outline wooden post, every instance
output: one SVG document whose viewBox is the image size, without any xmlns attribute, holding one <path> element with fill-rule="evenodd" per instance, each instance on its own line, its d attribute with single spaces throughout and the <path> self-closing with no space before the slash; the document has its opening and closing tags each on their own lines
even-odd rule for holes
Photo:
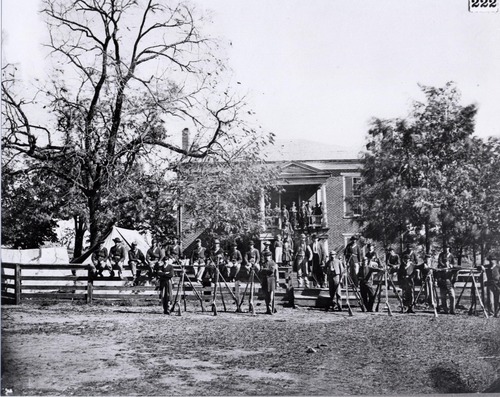
<svg viewBox="0 0 500 397">
<path fill-rule="evenodd" d="M 87 289 L 87 295 L 86 300 L 87 304 L 92 304 L 93 296 L 93 284 L 92 280 L 88 280 Z"/>
<path fill-rule="evenodd" d="M 21 303 L 21 265 L 16 263 L 15 268 L 15 304 L 18 305 Z"/>
</svg>

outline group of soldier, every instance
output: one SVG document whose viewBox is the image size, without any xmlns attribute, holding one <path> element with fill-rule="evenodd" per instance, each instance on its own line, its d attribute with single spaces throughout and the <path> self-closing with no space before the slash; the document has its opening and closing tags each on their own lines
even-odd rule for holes
<svg viewBox="0 0 500 397">
<path fill-rule="evenodd" d="M 323 206 L 322 202 L 312 205 L 310 201 L 301 201 L 297 207 L 295 201 L 288 207 L 284 203 L 281 208 L 278 203 L 275 204 L 275 208 L 271 208 L 271 204 L 268 204 L 265 211 L 268 219 L 274 219 L 274 225 L 267 225 L 270 226 L 276 226 L 284 231 L 284 233 L 292 235 L 297 230 L 306 230 L 313 224 L 321 223 L 321 218 L 323 214 Z"/>
<path fill-rule="evenodd" d="M 176 236 L 163 245 L 155 239 L 145 255 L 134 241 L 128 251 L 128 264 L 133 277 L 133 285 L 152 283 L 158 284 L 164 304 L 164 312 L 169 314 L 172 297 L 172 278 L 174 274 L 174 265 L 188 265 L 194 275 L 194 282 L 209 286 L 218 276 L 227 282 L 248 282 L 253 275 L 260 281 L 266 304 L 266 313 L 271 314 L 275 311 L 273 303 L 275 290 L 279 283 L 278 266 L 287 267 L 297 273 L 298 286 L 308 288 L 311 280 L 314 287 L 329 288 L 330 302 L 326 310 L 342 310 L 340 302 L 340 284 L 350 286 L 354 291 L 358 291 L 364 306 L 368 312 L 372 312 L 377 293 L 381 293 L 381 287 L 385 276 L 386 287 L 397 291 L 391 277 L 395 272 L 402 295 L 402 311 L 414 314 L 415 282 L 421 282 L 429 306 L 437 308 L 437 289 L 441 303 L 439 307 L 443 313 L 455 314 L 455 295 L 454 284 L 457 273 L 454 257 L 446 245 L 438 257 L 437 266 L 433 266 L 430 254 L 426 255 L 421 264 L 409 243 L 400 257 L 391 246 L 386 250 L 385 264 L 380 260 L 373 244 L 368 244 L 364 250 L 359 246 L 357 237 L 353 236 L 342 252 L 331 251 L 326 255 L 324 245 L 315 234 L 308 243 L 306 234 L 301 234 L 296 243 L 288 236 L 277 235 L 272 251 L 269 243 L 265 242 L 261 253 L 251 240 L 243 255 L 235 241 L 226 252 L 221 246 L 220 240 L 215 239 L 210 250 L 203 246 L 201 239 L 197 239 L 189 255 L 185 257 L 179 240 Z M 111 278 L 117 273 L 120 278 L 124 278 L 125 248 L 120 238 L 114 238 L 114 245 L 108 252 L 101 241 L 93 253 L 89 273 L 92 278 L 103 277 L 103 271 L 108 270 Z M 500 274 L 497 258 L 490 257 L 485 269 L 488 281 L 486 285 L 492 313 L 498 314 L 500 305 Z"/>
</svg>

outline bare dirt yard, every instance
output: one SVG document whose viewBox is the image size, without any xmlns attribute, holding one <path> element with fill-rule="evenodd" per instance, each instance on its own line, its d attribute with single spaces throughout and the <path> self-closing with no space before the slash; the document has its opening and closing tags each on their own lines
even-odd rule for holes
<svg viewBox="0 0 500 397">
<path fill-rule="evenodd" d="M 440 315 L 436 320 L 429 312 L 412 315 L 356 312 L 350 318 L 346 312 L 334 313 L 302 308 L 281 308 L 275 316 L 264 315 L 261 305 L 256 316 L 247 313 L 219 312 L 218 316 L 192 308 L 180 316 L 163 314 L 160 306 L 113 306 L 73 304 L 23 304 L 22 306 L 2 306 L 2 394 L 13 395 L 331 395 L 359 395 L 479 392 L 485 390 L 500 376 L 500 319 L 465 315 Z"/>
</svg>

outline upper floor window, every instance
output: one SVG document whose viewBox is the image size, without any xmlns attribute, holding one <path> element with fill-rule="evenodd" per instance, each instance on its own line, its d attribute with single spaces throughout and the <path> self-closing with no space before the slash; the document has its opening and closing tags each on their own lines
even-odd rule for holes
<svg viewBox="0 0 500 397">
<path fill-rule="evenodd" d="M 360 192 L 361 184 L 361 177 L 357 176 L 344 176 L 344 217 L 355 217 L 361 215 Z"/>
</svg>

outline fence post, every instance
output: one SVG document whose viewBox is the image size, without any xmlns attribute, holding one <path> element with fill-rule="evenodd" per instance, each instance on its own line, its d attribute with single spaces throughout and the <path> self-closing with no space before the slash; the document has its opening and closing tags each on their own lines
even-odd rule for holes
<svg viewBox="0 0 500 397">
<path fill-rule="evenodd" d="M 21 265 L 16 263 L 15 268 L 15 304 L 18 305 L 21 303 Z"/>
<path fill-rule="evenodd" d="M 93 294 L 93 282 L 92 280 L 88 280 L 87 289 L 87 298 L 86 300 L 88 304 L 92 304 Z"/>
</svg>

